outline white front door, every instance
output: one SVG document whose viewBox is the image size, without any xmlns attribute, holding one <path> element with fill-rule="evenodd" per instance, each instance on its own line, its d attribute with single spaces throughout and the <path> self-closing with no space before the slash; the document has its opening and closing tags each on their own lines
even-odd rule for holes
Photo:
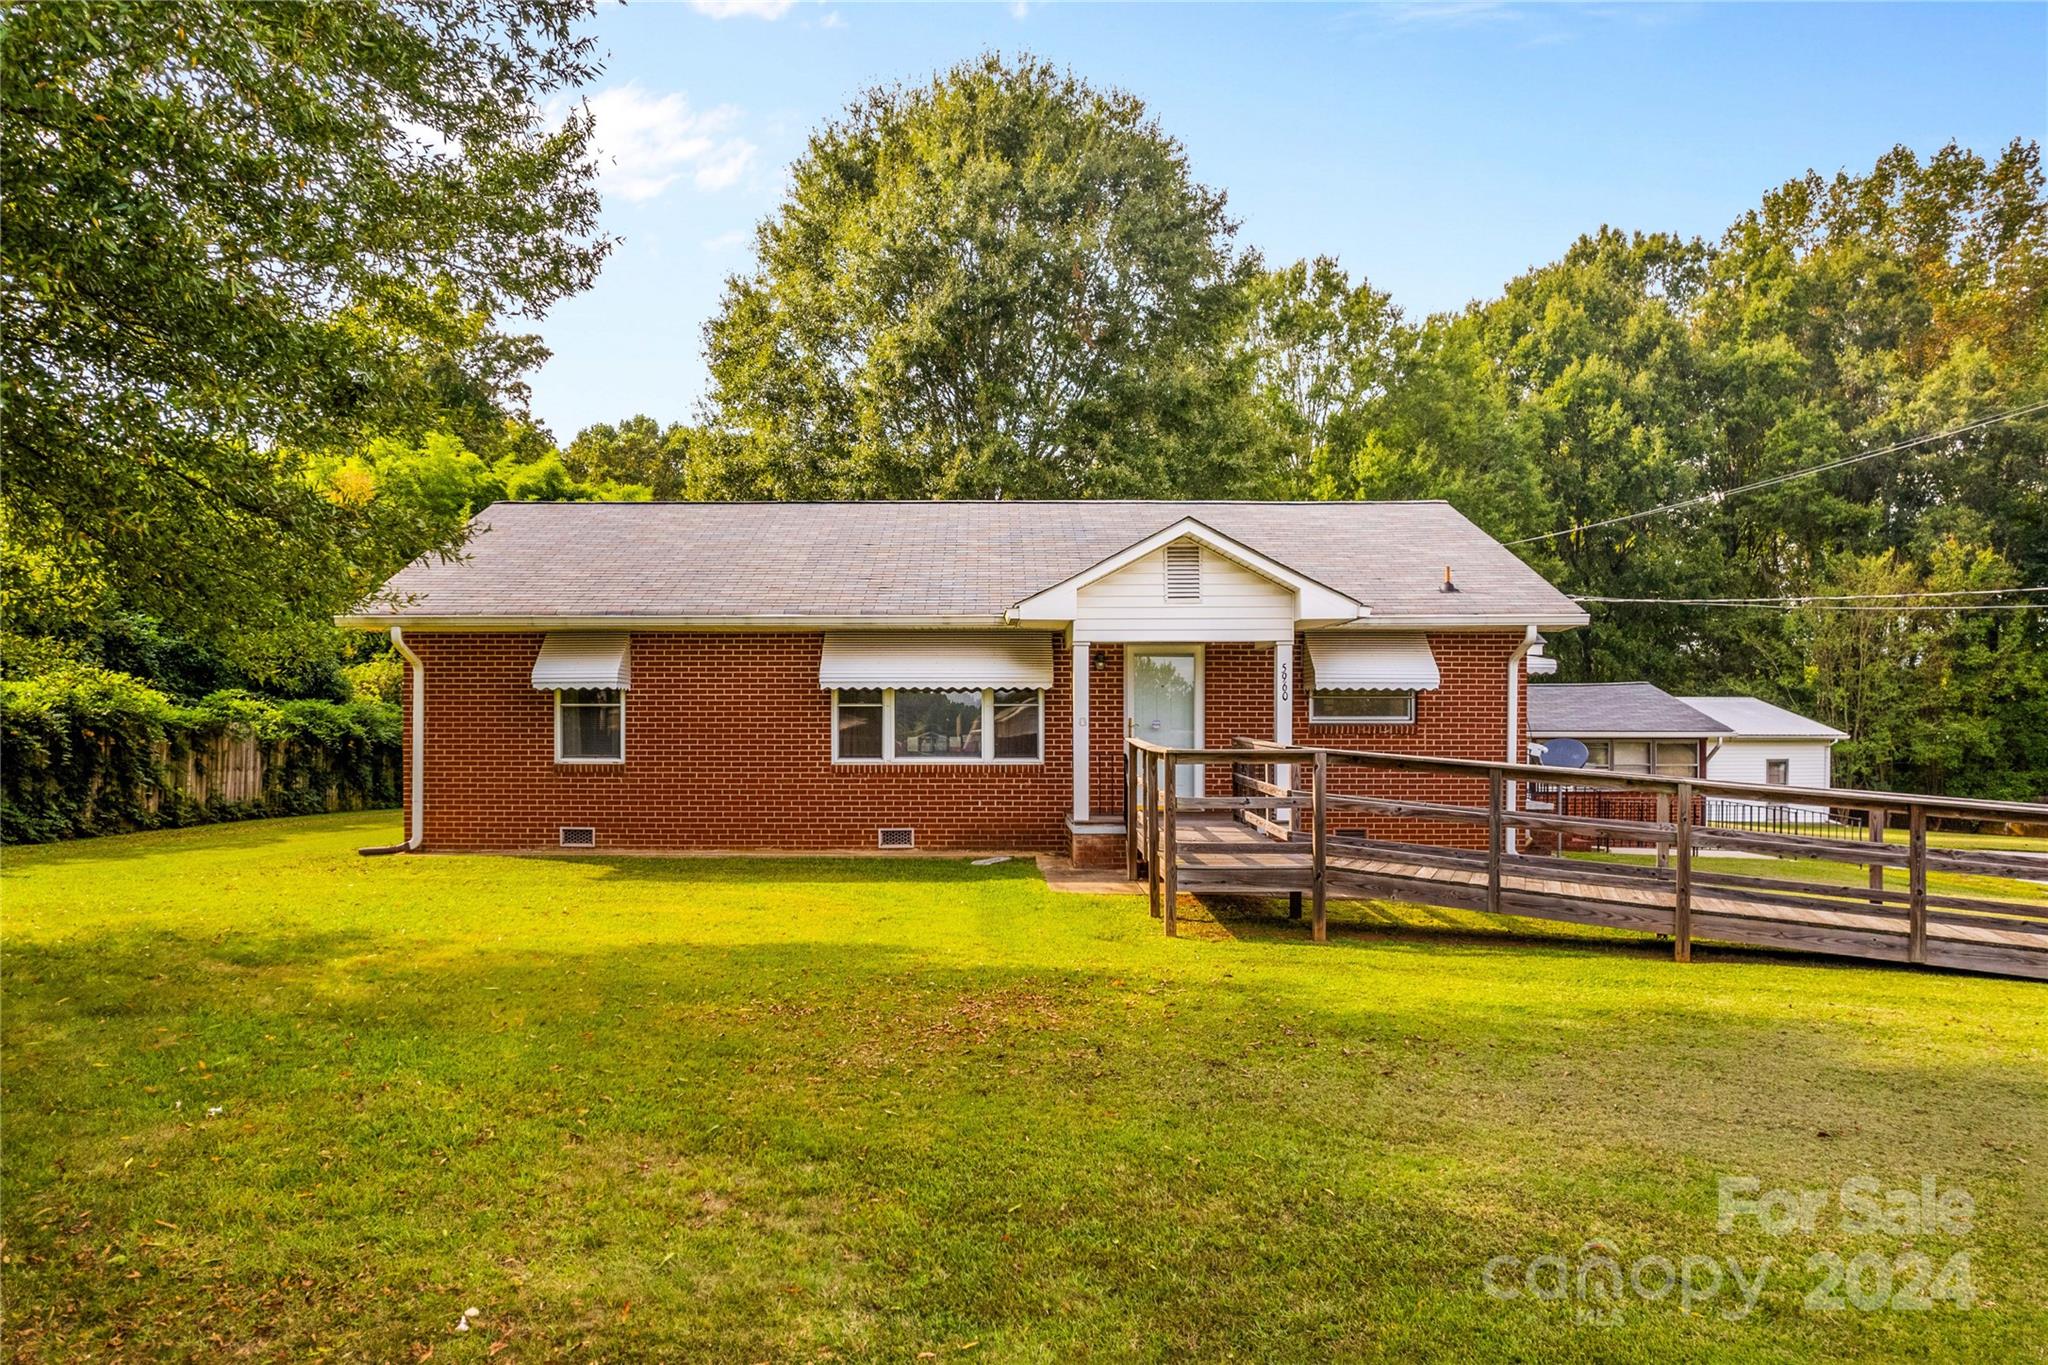
<svg viewBox="0 0 2048 1365">
<path fill-rule="evenodd" d="M 1188 646 L 1128 647 L 1126 688 L 1127 714 L 1134 737 L 1173 748 L 1196 748 L 1201 744 L 1200 709 L 1202 685 L 1200 649 Z M 1181 795 L 1200 795 L 1203 771 L 1193 764 L 1180 767 L 1177 780 Z"/>
</svg>

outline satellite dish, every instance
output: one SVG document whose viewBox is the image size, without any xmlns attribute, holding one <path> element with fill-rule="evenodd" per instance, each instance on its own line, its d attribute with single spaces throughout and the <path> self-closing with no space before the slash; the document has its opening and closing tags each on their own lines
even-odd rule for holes
<svg viewBox="0 0 2048 1365">
<path fill-rule="evenodd" d="M 1558 738 L 1545 741 L 1545 750 L 1540 759 L 1541 765 L 1569 769 L 1584 768 L 1588 758 L 1587 746 L 1579 740 L 1567 738 Z"/>
</svg>

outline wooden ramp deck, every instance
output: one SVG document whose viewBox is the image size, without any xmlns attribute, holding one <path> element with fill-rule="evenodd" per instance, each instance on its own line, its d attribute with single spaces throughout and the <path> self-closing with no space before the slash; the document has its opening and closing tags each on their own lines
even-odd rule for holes
<svg viewBox="0 0 2048 1365">
<path fill-rule="evenodd" d="M 1900 962 L 1911 961 L 1907 918 L 1882 906 L 1854 907 L 1858 888 L 1843 885 L 1835 898 L 1802 897 L 1746 888 L 1694 887 L 1689 927 L 1693 938 Z M 1668 935 L 1674 934 L 1673 872 L 1562 859 L 1505 856 L 1498 913 Z M 1325 873 L 1327 897 L 1342 900 L 1389 900 L 1485 912 L 1490 909 L 1486 854 L 1331 835 Z M 1205 815 L 1182 819 L 1177 891 L 1197 895 L 1285 896 L 1310 894 L 1313 888 L 1310 851 L 1304 838 L 1283 843 L 1227 816 Z M 2048 922 L 1991 913 L 1929 911 L 1924 965 L 2048 980 Z M 2026 903 L 2012 903 L 2012 916 L 2028 914 Z"/>
<path fill-rule="evenodd" d="M 1664 848 L 1655 865 L 1606 863 L 1510 852 L 1509 828 L 1553 834 L 1621 824 L 1517 807 L 1510 783 L 1544 770 L 1512 765 L 1290 748 L 1249 740 L 1250 750 L 1170 750 L 1132 740 L 1127 812 L 1132 876 L 1144 867 L 1155 912 L 1175 933 L 1177 894 L 1290 897 L 1294 913 L 1312 903 L 1316 938 L 1323 939 L 1327 899 L 1389 900 L 1651 933 L 1671 938 L 1678 961 L 1689 960 L 1695 939 L 2048 980 L 2048 859 L 2024 852 L 1929 847 L 1928 813 L 1993 805 L 1904 795 L 1813 790 L 1813 797 L 1851 797 L 1872 814 L 1873 838 L 1844 840 L 1695 826 L 1695 788 L 1735 786 L 1598 774 L 1596 782 L 1645 788 L 1659 798 L 1659 820 L 1625 822 L 1636 843 Z M 1329 770 L 1338 763 L 1467 775 L 1485 783 L 1486 805 L 1463 805 L 1329 791 Z M 1486 847 L 1475 849 L 1393 839 L 1330 826 L 1333 813 L 1484 826 Z M 1928 869 L 2041 884 L 2041 896 L 2018 899 L 1929 892 Z M 1233 762 L 1232 796 L 1173 796 L 1177 763 L 1218 764 Z M 1791 875 L 1812 860 L 1866 868 L 1862 883 Z M 1755 871 L 1698 867 L 1695 857 L 1724 849 L 1755 856 Z M 1889 804 L 1910 832 L 1906 844 L 1884 842 Z M 2048 807 L 1999 806 L 2031 818 Z"/>
</svg>

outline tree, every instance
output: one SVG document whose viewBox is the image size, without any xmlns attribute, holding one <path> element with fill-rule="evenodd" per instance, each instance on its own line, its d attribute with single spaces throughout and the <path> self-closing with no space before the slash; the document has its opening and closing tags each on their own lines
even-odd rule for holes
<svg viewBox="0 0 2048 1365">
<path fill-rule="evenodd" d="M 1253 262 L 1234 254 L 1223 196 L 1192 181 L 1184 154 L 1130 94 L 1094 88 L 1033 59 L 1009 65 L 992 56 L 957 67 L 923 88 L 874 89 L 810 141 L 781 209 L 758 230 L 756 269 L 729 281 L 720 311 L 706 329 L 712 388 L 694 488 L 707 495 L 773 497 L 1165 496 L 1234 492 L 1259 478 L 1243 408 L 1249 373 L 1229 352 Z"/>
<path fill-rule="evenodd" d="M 691 453 L 698 434 L 684 423 L 673 423 L 664 429 L 651 416 L 631 416 L 617 425 L 597 424 L 581 430 L 561 455 L 569 471 L 578 478 L 598 482 L 628 483 L 647 487 L 656 500 L 671 500 L 683 497 L 690 472 Z"/>
<path fill-rule="evenodd" d="M 1391 356 L 1383 388 L 1332 425 L 1332 438 L 1317 451 L 1306 474 L 1307 492 L 1313 497 L 1376 500 L 1444 498 L 1495 536 L 1508 541 L 1546 530 L 1553 524 L 1552 508 L 1535 460 L 1532 424 L 1520 420 L 1488 357 L 1474 342 L 1476 332 L 1467 320 L 1432 320 L 1419 328 L 1397 327 L 1390 338 Z M 1531 556 L 1546 573 L 1554 569 L 1554 559 L 1539 547 Z"/>
<path fill-rule="evenodd" d="M 360 524 L 377 527 L 375 542 L 384 549 L 384 559 L 362 566 L 374 580 L 383 580 L 414 559 L 459 542 L 471 518 L 485 506 L 497 501 L 646 501 L 651 493 L 646 486 L 580 477 L 563 455 L 550 446 L 512 451 L 491 462 L 449 432 L 433 432 L 414 442 L 395 437 L 376 437 L 349 453 L 318 458 L 311 464 L 312 477 L 330 500 L 348 509 Z"/>
<path fill-rule="evenodd" d="M 1886 153 L 1866 175 L 1806 176 L 1785 183 L 1730 228 L 1716 251 L 1697 331 L 1721 369 L 1714 387 L 1722 453 L 1708 473 L 1717 487 L 1953 426 L 2048 396 L 2048 211 L 2037 145 L 2015 141 L 1994 162 L 1951 144 L 1925 160 L 1903 146 Z M 1867 465 L 1728 508 L 1721 533 L 1730 553 L 1762 575 L 1811 574 L 1837 548 L 1924 553 L 1928 534 L 1984 540 L 2034 583 L 2048 575 L 2048 421 L 2010 424 Z"/>
<path fill-rule="evenodd" d="M 1690 335 L 1688 309 L 1701 287 L 1708 250 L 1697 241 L 1604 230 L 1575 242 L 1562 260 L 1511 281 L 1502 297 L 1444 325 L 1467 334 L 1458 340 L 1485 356 L 1522 430 L 1554 532 L 1665 503 L 1692 490 L 1699 461 L 1698 358 Z M 1644 527 L 1625 525 L 1565 535 L 1528 548 L 1567 592 L 1622 597 L 1680 595 L 1711 581 L 1714 568 L 1682 521 Z M 1680 684 L 1697 621 L 1655 608 L 1605 609 L 1597 628 L 1568 635 L 1557 654 L 1575 679 L 1650 678 Z"/>
<path fill-rule="evenodd" d="M 7 5 L 1 34 L 0 317 L 4 317 L 5 556 L 0 581 L 16 621 L 56 621 L 110 598 L 201 636 L 300 619 L 345 607 L 365 586 L 357 566 L 389 558 L 356 507 L 331 498 L 306 474 L 307 453 L 418 424 L 418 357 L 402 343 L 427 317 L 476 320 L 512 310 L 534 313 L 590 282 L 608 243 L 593 235 L 596 206 L 587 111 L 554 125 L 541 104 L 594 74 L 590 41 L 573 33 L 587 0 L 367 0 L 249 5 L 221 2 L 165 6 Z M 486 385 L 494 366 L 456 346 L 443 348 Z"/>
<path fill-rule="evenodd" d="M 1816 715 L 1849 734 L 1835 751 L 1838 784 L 1934 791 L 1964 789 L 2003 799 L 2036 800 L 2048 787 L 2048 659 L 2030 639 L 2030 612 L 1983 611 L 1981 602 L 1940 595 L 2017 586 L 2014 568 L 1993 551 L 1947 539 L 1934 546 L 1925 569 L 1891 550 L 1869 555 L 1843 554 L 1828 563 L 1823 591 L 1883 595 L 1883 599 L 1847 605 L 1819 601 L 1792 614 L 1791 627 L 1806 660 L 1805 686 Z"/>
<path fill-rule="evenodd" d="M 1298 490 L 1310 486 L 1314 468 L 1344 459 L 1363 445 L 1361 427 L 1368 404 L 1387 393 L 1397 362 L 1397 346 L 1403 332 L 1400 312 L 1386 295 L 1363 280 L 1354 285 L 1335 259 L 1323 256 L 1261 275 L 1252 284 L 1250 319 L 1245 343 L 1252 357 L 1255 407 L 1279 444 L 1286 483 Z"/>
</svg>

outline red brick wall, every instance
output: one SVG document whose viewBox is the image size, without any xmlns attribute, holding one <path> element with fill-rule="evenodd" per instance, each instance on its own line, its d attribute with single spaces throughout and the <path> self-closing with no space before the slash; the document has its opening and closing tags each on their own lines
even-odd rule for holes
<svg viewBox="0 0 2048 1365">
<path fill-rule="evenodd" d="M 1310 725 L 1307 700 L 1313 681 L 1303 647 L 1297 641 L 1294 741 L 1315 746 L 1499 762 L 1506 756 L 1506 684 L 1508 659 L 1522 643 L 1522 632 L 1433 633 L 1429 640 L 1442 679 L 1439 689 L 1417 693 L 1415 722 L 1401 725 Z M 1336 792 L 1481 806 L 1488 800 L 1484 779 L 1378 770 L 1338 765 L 1331 767 L 1330 788 Z M 1485 826 L 1348 812 L 1331 817 L 1332 828 L 1364 829 L 1374 837 L 1461 847 L 1485 847 Z M 1527 709 L 1525 668 L 1521 669 L 1517 755 L 1525 753 Z"/>
<path fill-rule="evenodd" d="M 1064 851 L 1071 790 L 1069 658 L 1056 649 L 1053 686 L 1047 694 L 1044 764 L 832 764 L 830 694 L 817 685 L 822 636 L 814 634 L 634 634 L 623 765 L 564 765 L 553 762 L 553 696 L 530 686 L 540 634 L 407 636 L 427 669 L 426 847 L 433 849 L 533 849 L 557 847 L 561 825 L 593 825 L 602 848 L 874 849 L 880 826 L 912 826 L 920 847 Z"/>
<path fill-rule="evenodd" d="M 561 825 L 595 826 L 599 848 L 873 849 L 879 826 L 912 825 L 920 847 L 1067 851 L 1065 820 L 1071 804 L 1070 651 L 1055 647 L 1054 684 L 1045 699 L 1045 762 L 1041 765 L 951 764 L 834 765 L 830 760 L 830 696 L 817 684 L 820 634 L 636 633 L 623 765 L 564 765 L 553 762 L 553 697 L 530 686 L 530 671 L 542 637 L 538 634 L 407 636 L 428 672 L 427 847 L 450 849 L 556 848 Z M 1305 659 L 1297 640 L 1294 739 L 1301 743 L 1492 760 L 1505 753 L 1505 665 L 1520 633 L 1433 635 L 1443 686 L 1418 697 L 1416 724 L 1404 726 L 1309 726 Z M 1272 654 L 1256 645 L 1216 643 L 1205 649 L 1204 725 L 1207 744 L 1272 734 Z M 1090 786 L 1094 814 L 1118 819 L 1123 803 L 1124 648 L 1097 644 L 1091 669 Z M 1332 790 L 1482 804 L 1483 781 L 1335 767 Z M 1393 838 L 1483 844 L 1483 828 L 1348 815 L 1332 823 Z M 1228 768 L 1218 764 L 1207 776 L 1210 791 L 1228 791 Z"/>
<path fill-rule="evenodd" d="M 1647 822 L 1656 822 L 1658 797 L 1653 792 L 1619 789 L 1583 788 L 1557 791 L 1549 796 L 1559 813 L 1593 819 Z M 1655 841 L 1650 834 L 1634 837 L 1589 831 L 1567 831 L 1563 836 L 1566 849 L 1578 850 L 1627 846 L 1638 847 L 1648 846 Z M 1705 824 L 1705 798 L 1696 794 L 1691 801 L 1692 818 L 1696 826 Z M 1554 837 L 1544 842 L 1546 847 L 1557 842 Z"/>
<path fill-rule="evenodd" d="M 1124 799 L 1125 675 L 1124 645 L 1118 644 L 1098 644 L 1091 646 L 1089 772 L 1091 814 L 1108 819 L 1122 819 Z M 1063 711 L 1058 723 L 1063 729 L 1071 725 L 1070 712 Z"/>
</svg>

